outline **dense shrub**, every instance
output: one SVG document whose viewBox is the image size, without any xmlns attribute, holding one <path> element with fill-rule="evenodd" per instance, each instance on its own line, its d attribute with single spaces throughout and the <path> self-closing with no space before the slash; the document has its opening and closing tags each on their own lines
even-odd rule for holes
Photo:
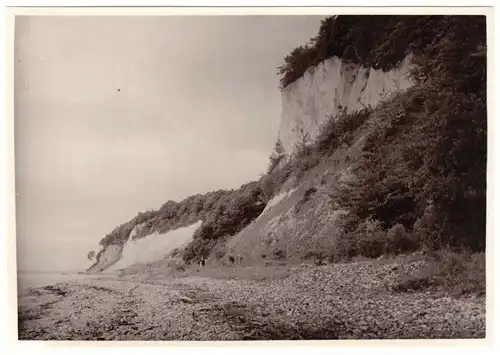
<svg viewBox="0 0 500 355">
<path fill-rule="evenodd" d="M 357 180 L 344 192 L 341 200 L 343 207 L 351 211 L 351 223 L 346 225 L 346 240 L 359 238 L 358 225 L 368 218 L 380 221 L 382 230 L 386 231 L 399 224 L 412 235 L 399 249 L 413 249 L 416 245 L 434 249 L 457 245 L 480 251 L 485 249 L 486 203 L 486 130 L 487 126 L 486 95 L 485 22 L 483 17 L 460 17 L 450 16 L 440 20 L 439 27 L 447 29 L 426 46 L 421 48 L 421 53 L 415 56 L 415 67 L 413 74 L 417 86 L 376 111 L 381 121 L 374 132 L 367 140 L 362 158 L 357 161 Z"/>
<path fill-rule="evenodd" d="M 353 241 L 354 250 L 350 249 L 350 256 L 355 256 L 360 255 L 368 257 L 377 257 L 387 252 L 387 237 L 385 232 L 382 228 L 380 222 L 376 220 L 367 220 L 364 222 L 359 224 L 354 234 L 355 238 Z"/>
<path fill-rule="evenodd" d="M 95 251 L 89 251 L 87 255 L 87 257 L 89 260 L 93 260 L 96 256 L 96 255 Z"/>
<path fill-rule="evenodd" d="M 265 197 L 268 199 L 271 199 L 279 189 L 281 186 L 277 180 L 274 175 L 269 174 L 265 174 L 267 175 L 262 176 L 260 180 L 261 188 Z"/>
<path fill-rule="evenodd" d="M 208 257 L 214 247 L 222 238 L 236 234 L 249 224 L 253 220 L 258 217 L 265 207 L 267 202 L 264 197 L 259 182 L 251 182 L 243 186 L 217 201 L 210 212 L 206 217 L 199 229 L 196 230 L 192 241 L 185 250 L 183 257 L 186 262 L 190 262 L 199 257 Z"/>
<path fill-rule="evenodd" d="M 282 160 L 286 155 L 283 145 L 280 139 L 278 138 L 275 144 L 274 152 L 270 155 L 269 159 L 269 163 L 267 171 L 267 174 L 270 174 Z"/>
<path fill-rule="evenodd" d="M 275 196 L 292 173 L 294 169 L 293 164 L 295 163 L 291 160 L 289 160 L 280 167 L 272 170 L 271 172 L 261 177 L 259 181 L 260 187 L 262 191 L 263 196 L 267 203 L 274 196 Z"/>
<path fill-rule="evenodd" d="M 112 244 L 121 244 L 125 243 L 128 239 L 133 229 L 138 225 L 144 223 L 153 219 L 158 216 L 158 211 L 150 210 L 144 212 L 140 212 L 131 220 L 115 228 L 112 232 L 108 234 L 100 241 L 99 245 L 106 246 Z"/>
<path fill-rule="evenodd" d="M 453 251 L 449 249 L 443 249 L 428 257 L 426 266 L 418 270 L 413 274 L 404 276 L 393 286 L 393 290 L 397 292 L 405 292 L 420 291 L 427 288 L 433 288 L 445 290 L 446 292 L 459 296 L 466 294 L 484 295 L 486 291 L 486 267 L 485 253 L 472 253 L 465 251 Z"/>
<path fill-rule="evenodd" d="M 309 68 L 334 55 L 369 67 L 390 70 L 409 54 L 413 53 L 414 68 L 411 74 L 417 86 L 376 109 L 374 120 L 377 128 L 367 138 L 362 156 L 355 163 L 356 180 L 337 192 L 340 207 L 351 212 L 344 219 L 344 229 L 333 254 L 335 258 L 357 256 L 377 257 L 385 253 L 398 253 L 422 248 L 435 249 L 457 244 L 476 251 L 485 249 L 486 201 L 486 22 L 483 16 L 338 16 L 325 19 L 316 37 L 308 44 L 293 51 L 278 70 L 283 88 L 301 76 Z M 269 200 L 279 191 L 287 179 L 300 177 L 341 146 L 351 144 L 356 132 L 373 114 L 367 110 L 330 118 L 322 128 L 314 143 L 303 133 L 294 157 L 287 157 L 279 139 L 271 156 L 267 174 L 258 181 L 247 184 L 237 190 L 219 191 L 189 197 L 180 203 L 169 201 L 157 211 L 149 211 L 116 228 L 101 241 L 101 245 L 123 244 L 137 224 L 145 223 L 138 238 L 154 231 L 164 232 L 203 219 L 201 227 L 196 231 L 194 239 L 182 254 L 187 263 L 211 253 L 225 236 L 236 234 L 260 214 Z"/>
<path fill-rule="evenodd" d="M 222 259 L 226 255 L 226 251 L 225 248 L 221 247 L 221 248 L 216 249 L 214 255 L 215 253 L 215 257 L 219 260 Z"/>
<path fill-rule="evenodd" d="M 127 223 L 122 224 L 101 240 L 100 244 L 104 246 L 112 244 L 123 245 L 128 239 L 133 229 L 140 224 L 144 223 L 136 238 L 144 237 L 154 232 L 164 233 L 170 230 L 185 226 L 203 220 L 202 225 L 195 232 L 193 241 L 183 250 L 182 255 L 184 262 L 191 262 L 196 261 L 202 257 L 207 257 L 215 246 L 219 245 L 216 256 L 221 259 L 225 252 L 222 244 L 226 236 L 231 236 L 237 233 L 260 215 L 268 200 L 261 187 L 261 181 L 256 181 L 243 185 L 237 190 L 221 190 L 201 195 L 192 195 L 180 202 L 168 201 L 157 211 L 149 211 L 139 214 Z M 102 251 L 97 256 L 98 263 Z"/>
<path fill-rule="evenodd" d="M 307 251 L 306 253 L 302 255 L 302 259 L 307 260 L 311 260 L 315 261 L 316 264 L 320 265 L 327 262 L 333 262 L 334 260 L 334 256 L 331 249 L 330 248 L 326 249 L 317 248 L 319 249 L 311 250 Z"/>
<path fill-rule="evenodd" d="M 272 191 L 271 197 L 277 190 L 275 186 L 281 187 L 284 181 L 292 175 L 298 179 L 302 178 L 305 174 L 319 164 L 321 160 L 329 155 L 343 144 L 351 144 L 357 130 L 366 122 L 370 115 L 369 109 L 363 109 L 350 114 L 344 113 L 338 116 L 329 116 L 328 120 L 321 126 L 317 137 L 313 141 L 303 130 L 299 133 L 300 139 L 297 143 L 294 150 L 294 155 L 290 157 L 289 161 L 280 169 L 276 169 L 262 178 L 264 185 L 263 189 Z"/>
<path fill-rule="evenodd" d="M 309 186 L 305 191 L 304 194 L 298 202 L 296 203 L 295 208 L 295 212 L 298 213 L 304 204 L 308 202 L 311 198 L 317 191 L 317 188 L 313 186 Z"/>
<path fill-rule="evenodd" d="M 201 219 L 207 221 L 202 225 L 201 234 L 206 235 L 223 235 L 225 229 L 233 230 L 226 225 L 237 223 L 233 221 L 239 218 L 240 225 L 247 225 L 265 206 L 267 200 L 263 197 L 259 182 L 253 182 L 243 185 L 239 190 L 220 190 L 202 195 L 189 196 L 181 202 L 169 201 L 162 205 L 158 211 L 149 211 L 139 214 L 131 220 L 119 226 L 101 240 L 100 244 L 104 246 L 112 244 L 124 244 L 128 239 L 133 229 L 137 226 L 144 223 L 136 238 L 144 237 L 154 232 L 165 233 L 170 230 L 189 225 Z M 233 220 L 224 212 L 227 208 L 231 213 Z M 211 231 L 209 226 L 218 226 L 216 231 Z"/>
<path fill-rule="evenodd" d="M 183 260 L 177 258 L 173 258 L 168 261 L 167 266 L 168 267 L 176 271 L 180 272 L 184 272 L 186 269 L 186 265 L 183 261 Z"/>
<path fill-rule="evenodd" d="M 477 26 L 479 22 L 485 23 L 485 18 L 480 16 L 443 16 L 433 15 L 429 16 L 409 15 L 375 15 L 371 16 L 361 15 L 341 15 L 329 17 L 322 21 L 318 34 L 306 45 L 298 47 L 285 57 L 284 62 L 278 69 L 278 73 L 281 77 L 281 87 L 284 88 L 302 76 L 307 69 L 316 65 L 325 60 L 334 56 L 361 64 L 366 67 L 370 67 L 387 71 L 393 68 L 410 53 L 420 53 L 425 49 L 439 41 L 446 35 L 461 40 L 461 32 L 452 33 L 458 28 L 467 30 L 469 28 Z"/>
<path fill-rule="evenodd" d="M 350 222 L 355 226 L 350 231 L 338 239 L 333 251 L 332 256 L 333 260 L 344 260 L 359 256 L 371 258 L 375 258 L 388 254 L 397 255 L 401 253 L 415 251 L 420 246 L 415 236 L 406 228 L 401 224 L 397 224 L 385 231 L 380 220 L 368 219 L 360 221 L 356 219 Z M 351 214 L 350 218 L 354 218 Z"/>
<path fill-rule="evenodd" d="M 369 117 L 370 111 L 369 109 L 363 109 L 350 114 L 342 114 L 337 117 L 331 116 L 320 129 L 318 136 L 315 142 L 315 149 L 324 152 L 332 152 L 343 144 L 351 144 L 356 130 L 364 124 Z"/>
<path fill-rule="evenodd" d="M 390 253 L 399 254 L 405 252 L 417 250 L 419 246 L 418 242 L 412 233 L 408 231 L 406 227 L 401 224 L 396 224 L 387 231 L 387 244 L 386 248 Z"/>
</svg>

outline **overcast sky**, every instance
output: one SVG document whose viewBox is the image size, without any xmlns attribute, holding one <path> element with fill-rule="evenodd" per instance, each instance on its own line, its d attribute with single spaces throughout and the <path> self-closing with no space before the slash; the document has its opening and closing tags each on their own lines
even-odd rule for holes
<svg viewBox="0 0 500 355">
<path fill-rule="evenodd" d="M 106 233 L 145 209 L 157 209 L 168 200 L 180 200 L 192 194 L 237 187 L 256 178 L 264 172 L 278 132 L 281 104 L 276 68 L 287 53 L 316 34 L 323 16 L 173 17 L 18 17 L 16 21 L 15 54 L 15 126 L 18 265 L 21 270 L 79 269 L 88 266 L 86 255 Z"/>
</svg>

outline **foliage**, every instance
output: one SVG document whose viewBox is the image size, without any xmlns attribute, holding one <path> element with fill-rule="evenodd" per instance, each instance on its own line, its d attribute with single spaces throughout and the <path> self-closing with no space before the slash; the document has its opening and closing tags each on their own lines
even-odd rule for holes
<svg viewBox="0 0 500 355">
<path fill-rule="evenodd" d="M 258 217 L 265 207 L 267 202 L 262 194 L 262 190 L 258 182 L 252 182 L 242 186 L 237 190 L 218 200 L 204 220 L 200 228 L 196 230 L 192 241 L 185 250 L 183 257 L 186 262 L 190 262 L 200 257 L 208 257 L 215 245 L 224 237 L 235 235 L 256 218 Z"/>
<path fill-rule="evenodd" d="M 342 206 L 351 211 L 350 222 L 345 225 L 346 240 L 360 238 L 359 224 L 370 218 L 380 222 L 382 230 L 387 231 L 397 224 L 402 226 L 413 235 L 401 249 L 411 250 L 417 246 L 436 249 L 456 245 L 479 251 L 485 249 L 486 203 L 486 131 L 487 126 L 486 97 L 485 22 L 483 17 L 451 17 L 443 18 L 439 28 L 447 28 L 415 57 L 415 68 L 412 74 L 418 85 L 378 110 L 380 122 L 373 134 L 367 140 L 362 158 L 357 162 L 357 180 L 342 194 Z"/>
<path fill-rule="evenodd" d="M 324 152 L 330 153 L 332 152 L 343 144 L 351 144 L 357 129 L 363 125 L 369 117 L 370 113 L 369 109 L 366 108 L 350 114 L 343 114 L 337 117 L 331 116 L 329 118 L 321 128 L 315 144 L 315 149 Z"/>
<path fill-rule="evenodd" d="M 313 67 L 325 60 L 334 56 L 369 67 L 386 71 L 392 69 L 410 53 L 420 54 L 425 48 L 433 45 L 445 35 L 452 33 L 457 28 L 466 29 L 486 21 L 477 19 L 481 16 L 460 16 L 378 15 L 373 16 L 359 15 L 342 15 L 325 18 L 322 22 L 317 36 L 311 39 L 308 44 L 295 49 L 284 59 L 284 63 L 278 67 L 277 73 L 281 76 L 281 88 L 285 88 L 304 74 L 308 68 Z M 453 35 L 449 35 L 451 39 L 462 39 L 459 31 Z"/>
<path fill-rule="evenodd" d="M 304 174 L 316 166 L 324 158 L 331 154 L 343 144 L 351 144 L 356 132 L 367 120 L 370 116 L 370 112 L 367 108 L 350 114 L 344 113 L 339 116 L 329 116 L 329 119 L 320 127 L 318 136 L 313 140 L 301 130 L 300 135 L 301 139 L 297 142 L 294 155 L 289 157 L 286 163 L 282 165 L 279 169 L 275 168 L 267 174 L 261 178 L 261 185 L 266 197 L 271 198 L 281 187 L 286 180 L 293 176 L 297 179 L 302 178 Z"/>
<path fill-rule="evenodd" d="M 99 245 L 106 246 L 112 244 L 124 244 L 128 239 L 132 231 L 136 226 L 154 218 L 158 215 L 157 211 L 150 210 L 145 212 L 139 212 L 136 217 L 129 221 L 115 228 L 112 232 L 108 234 L 100 241 Z"/>
<path fill-rule="evenodd" d="M 350 145 L 359 129 L 370 117 L 376 128 L 366 139 L 363 154 L 355 163 L 356 179 L 338 194 L 340 207 L 351 212 L 344 218 L 344 228 L 333 253 L 335 259 L 358 256 L 377 257 L 386 253 L 400 253 L 420 248 L 435 249 L 456 245 L 479 251 L 485 248 L 486 202 L 486 135 L 487 129 L 486 94 L 486 24 L 483 16 L 338 16 L 325 19 L 316 37 L 290 54 L 278 71 L 282 75 L 281 84 L 285 87 L 301 76 L 309 68 L 332 56 L 382 70 L 390 70 L 410 53 L 414 54 L 412 76 L 417 86 L 372 111 L 364 110 L 332 117 L 325 123 L 315 141 L 303 133 L 294 157 L 286 157 L 282 143 L 278 139 L 265 176 L 236 190 L 221 190 L 201 195 L 193 195 L 180 202 L 168 201 L 159 210 L 140 213 L 130 221 L 116 228 L 101 241 L 100 245 L 123 244 L 137 225 L 143 226 L 137 231 L 139 238 L 156 231 L 163 232 L 203 220 L 201 227 L 195 232 L 194 239 L 183 252 L 182 258 L 188 263 L 207 256 L 228 236 L 236 234 L 261 214 L 266 204 L 291 177 L 299 177 L 343 145 Z M 217 257 L 224 257 L 224 250 L 217 248 Z"/>
<path fill-rule="evenodd" d="M 267 171 L 267 174 L 270 174 L 282 160 L 286 155 L 286 153 L 283 146 L 282 141 L 278 138 L 275 144 L 274 152 L 270 155 L 269 159 L 269 163 Z"/>
<path fill-rule="evenodd" d="M 262 191 L 264 197 L 266 201 L 270 200 L 274 196 L 275 196 L 292 173 L 294 168 L 293 164 L 293 160 L 290 159 L 284 164 L 278 168 L 274 169 L 267 174 L 262 176 L 259 181 L 260 187 Z"/>
<path fill-rule="evenodd" d="M 206 235 L 210 235 L 215 239 L 222 236 L 226 231 L 234 231 L 229 226 L 237 224 L 234 220 L 238 220 L 239 226 L 248 224 L 265 206 L 267 200 L 263 197 L 259 182 L 252 182 L 244 185 L 239 190 L 220 190 L 202 195 L 193 195 L 180 202 L 169 201 L 162 205 L 159 210 L 140 213 L 131 220 L 119 226 L 101 240 L 100 244 L 104 246 L 112 244 L 124 244 L 128 239 L 133 229 L 139 225 L 143 225 L 136 238 L 144 237 L 154 232 L 164 233 L 170 230 L 192 224 L 201 219 L 205 221 L 198 232 L 203 239 Z M 209 226 L 216 226 L 215 230 L 211 231 Z"/>
<path fill-rule="evenodd" d="M 444 249 L 435 253 L 428 258 L 426 267 L 419 270 L 414 274 L 405 276 L 401 278 L 398 283 L 393 286 L 393 290 L 397 292 L 404 292 L 419 291 L 428 288 L 442 289 L 449 293 L 459 296 L 466 294 L 484 295 L 486 291 L 486 264 L 485 253 L 471 253 L 467 251 L 455 251 L 448 249 Z"/>
</svg>

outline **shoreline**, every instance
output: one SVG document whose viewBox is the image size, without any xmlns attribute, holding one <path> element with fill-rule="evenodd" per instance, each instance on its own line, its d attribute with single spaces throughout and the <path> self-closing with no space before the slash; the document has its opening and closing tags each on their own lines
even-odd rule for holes
<svg viewBox="0 0 500 355">
<path fill-rule="evenodd" d="M 420 261 L 405 264 L 362 262 L 321 266 L 301 265 L 294 267 L 268 268 L 269 278 L 218 278 L 214 276 L 158 276 L 132 275 L 74 281 L 35 289 L 19 298 L 19 340 L 255 340 L 326 339 L 388 339 L 485 338 L 485 295 L 452 296 L 436 291 L 400 292 L 390 288 L 392 284 L 422 265 Z M 232 271 L 237 275 L 244 268 Z"/>
</svg>

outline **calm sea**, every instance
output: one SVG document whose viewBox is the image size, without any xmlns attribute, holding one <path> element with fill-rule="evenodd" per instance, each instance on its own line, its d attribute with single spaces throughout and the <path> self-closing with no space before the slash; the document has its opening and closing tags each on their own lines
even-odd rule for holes
<svg viewBox="0 0 500 355">
<path fill-rule="evenodd" d="M 26 290 L 29 288 L 34 288 L 47 286 L 62 282 L 74 281 L 86 279 L 103 277 L 99 275 L 95 275 L 79 274 L 76 272 L 19 272 L 17 280 L 18 282 L 18 290 L 21 291 Z"/>
</svg>

